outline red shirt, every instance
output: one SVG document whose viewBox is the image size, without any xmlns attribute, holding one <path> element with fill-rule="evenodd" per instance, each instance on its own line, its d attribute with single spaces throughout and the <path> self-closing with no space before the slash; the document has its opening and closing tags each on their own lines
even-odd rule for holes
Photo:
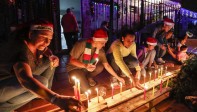
<svg viewBox="0 0 197 112">
<path fill-rule="evenodd" d="M 77 22 L 75 17 L 72 13 L 69 13 L 65 14 L 62 18 L 61 23 L 64 30 L 64 32 L 77 32 L 78 31 L 78 27 Z"/>
</svg>

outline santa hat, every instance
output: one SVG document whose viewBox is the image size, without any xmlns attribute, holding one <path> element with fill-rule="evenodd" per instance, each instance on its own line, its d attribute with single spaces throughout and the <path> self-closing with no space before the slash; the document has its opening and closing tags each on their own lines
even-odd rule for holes
<svg viewBox="0 0 197 112">
<path fill-rule="evenodd" d="M 149 46 L 150 45 L 156 46 L 157 44 L 157 40 L 156 39 L 152 37 L 148 37 L 146 40 L 146 42 Z"/>
<path fill-rule="evenodd" d="M 174 23 L 172 19 L 166 18 L 164 20 L 164 24 L 171 26 L 174 26 Z"/>
<path fill-rule="evenodd" d="M 47 23 L 49 24 L 41 24 L 31 25 L 30 31 L 31 29 L 31 31 L 34 30 L 45 30 L 53 32 L 53 24 Z"/>
<path fill-rule="evenodd" d="M 187 31 L 186 34 L 188 37 L 193 37 L 193 34 L 191 32 Z"/>
<path fill-rule="evenodd" d="M 95 41 L 107 41 L 108 39 L 108 35 L 106 31 L 102 29 L 98 29 L 94 32 L 93 39 Z"/>
</svg>

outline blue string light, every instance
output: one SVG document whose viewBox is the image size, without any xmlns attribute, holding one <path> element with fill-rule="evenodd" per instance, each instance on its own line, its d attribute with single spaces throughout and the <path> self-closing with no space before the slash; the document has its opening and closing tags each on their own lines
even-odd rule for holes
<svg viewBox="0 0 197 112">
<path fill-rule="evenodd" d="M 195 12 L 182 8 L 181 9 L 181 15 L 184 16 L 192 18 L 197 19 L 197 12 Z"/>
</svg>

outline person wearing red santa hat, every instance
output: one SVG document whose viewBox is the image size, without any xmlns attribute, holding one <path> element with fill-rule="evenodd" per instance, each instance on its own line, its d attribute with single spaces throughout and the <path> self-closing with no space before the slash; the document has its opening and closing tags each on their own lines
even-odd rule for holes
<svg viewBox="0 0 197 112">
<path fill-rule="evenodd" d="M 157 38 L 155 37 L 159 34 L 158 33 L 162 32 L 166 32 L 166 33 L 171 30 L 174 26 L 174 24 L 173 20 L 166 17 L 166 18 L 163 19 L 163 21 L 159 21 L 145 26 L 144 28 L 139 31 L 140 35 L 141 34 L 140 38 L 141 36 L 141 44 L 147 43 L 146 42 L 146 38 L 151 37 Z"/>
<path fill-rule="evenodd" d="M 13 41 L 11 40 L 3 46 L 0 47 L 1 54 L 0 55 L 0 112 L 8 112 L 13 111 L 29 102 L 33 99 L 39 97 L 53 104 L 54 104 L 67 111 L 74 110 L 74 106 L 80 107 L 80 102 L 72 97 L 68 96 L 61 95 L 51 90 L 52 83 L 55 69 L 59 64 L 59 60 L 57 56 L 53 55 L 51 51 L 48 47 L 53 37 L 53 24 L 47 21 L 43 20 L 39 20 L 31 23 L 29 30 L 24 34 L 28 33 L 27 38 L 21 39 L 24 37 L 16 37 L 16 40 L 13 36 Z M 21 29 L 26 32 L 26 30 Z"/>
<path fill-rule="evenodd" d="M 105 68 L 109 73 L 115 77 L 120 81 L 123 83 L 125 83 L 123 78 L 120 78 L 112 68 L 107 61 L 105 53 L 103 49 L 108 39 L 108 37 L 107 32 L 102 29 L 97 29 L 94 33 L 92 38 L 87 39 L 78 41 L 74 46 L 70 53 L 70 57 L 69 62 L 67 65 L 67 71 L 69 75 L 69 80 L 73 85 L 73 82 L 72 77 L 74 76 L 78 79 L 80 80 L 81 88 L 81 89 L 83 93 L 85 92 L 92 87 L 96 85 L 96 81 L 93 78 L 104 70 L 102 69 Z"/>
<path fill-rule="evenodd" d="M 154 49 L 157 44 L 157 40 L 156 39 L 152 37 L 148 37 L 144 46 L 141 46 L 137 51 L 138 60 L 139 60 L 141 68 L 142 69 L 141 72 L 142 76 L 144 74 L 146 74 L 145 68 L 147 65 L 147 69 L 150 70 L 153 63 L 156 69 L 157 68 L 157 64 L 155 63 L 154 62 L 155 57 L 156 53 L 155 49 Z"/>
</svg>

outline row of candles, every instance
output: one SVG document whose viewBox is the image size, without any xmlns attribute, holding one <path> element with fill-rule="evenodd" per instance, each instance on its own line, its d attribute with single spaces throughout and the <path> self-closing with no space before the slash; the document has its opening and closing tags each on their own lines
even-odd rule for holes
<svg viewBox="0 0 197 112">
<path fill-rule="evenodd" d="M 154 82 L 156 79 L 156 75 L 158 75 L 158 79 L 160 79 L 161 80 L 160 85 L 160 93 L 162 93 L 163 81 L 162 79 L 163 75 L 163 68 L 162 66 L 159 70 L 158 68 L 158 72 L 156 69 L 154 75 L 153 87 L 152 96 L 154 96 L 155 92 L 155 87 Z M 148 85 L 146 85 L 145 80 L 146 76 L 144 73 L 144 101 L 146 98 L 146 91 L 148 87 Z M 112 92 L 112 98 L 113 100 L 114 92 L 114 86 L 115 85 L 111 84 Z M 167 74 L 167 67 L 166 65 L 165 70 L 166 68 L 165 73 L 167 77 L 171 75 L 171 74 L 169 71 Z M 122 84 L 120 81 L 120 96 L 122 92 Z M 152 74 L 150 71 L 149 76 L 150 74 L 149 80 L 149 84 L 151 81 Z M 167 78 L 166 89 L 168 86 L 169 82 L 169 78 Z M 132 79 L 130 79 L 131 85 L 131 92 L 132 90 Z M 140 81 L 140 77 L 138 77 L 139 79 Z"/>
<path fill-rule="evenodd" d="M 163 67 L 160 68 L 162 69 L 155 70 L 154 76 L 153 87 L 152 96 L 154 96 L 155 91 L 155 87 L 154 82 L 156 79 L 156 75 L 158 75 L 158 79 L 162 80 L 161 81 L 160 86 L 160 92 L 162 92 L 163 83 L 162 79 L 163 75 Z M 75 83 L 74 88 L 74 94 L 76 99 L 80 100 L 80 83 L 79 79 L 75 78 L 77 77 L 72 77 L 72 79 L 73 79 Z M 145 80 L 146 76 L 144 73 L 144 101 L 146 98 L 146 91 L 148 87 L 145 83 Z M 85 92 L 85 93 L 87 97 L 88 103 L 92 101 L 90 99 L 91 91 L 92 90 L 89 90 Z M 97 100 L 99 104 L 99 90 L 97 87 L 95 90 L 97 94 Z M 111 97 L 113 100 L 114 92 L 114 86 L 115 85 L 111 84 L 112 92 L 112 97 Z M 123 86 L 122 82 L 120 82 L 120 95 L 122 95 L 122 92 Z M 167 74 L 167 66 L 166 68 L 166 75 L 167 77 L 171 75 L 171 74 L 169 71 Z M 166 89 L 168 86 L 169 82 L 169 78 L 167 78 Z M 150 74 L 149 83 L 151 82 L 151 77 L 152 73 L 150 71 L 149 76 Z M 132 90 L 132 79 L 130 79 L 131 87 L 131 92 Z M 140 81 L 140 77 L 138 77 L 139 79 Z"/>
</svg>

